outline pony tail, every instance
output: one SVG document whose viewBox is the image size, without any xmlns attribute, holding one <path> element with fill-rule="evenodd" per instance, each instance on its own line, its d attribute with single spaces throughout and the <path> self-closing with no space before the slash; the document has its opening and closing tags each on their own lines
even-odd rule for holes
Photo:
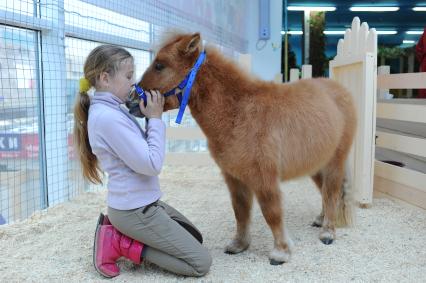
<svg viewBox="0 0 426 283">
<path fill-rule="evenodd" d="M 88 120 L 88 115 L 90 104 L 90 97 L 86 91 L 80 91 L 78 95 L 76 103 L 74 109 L 74 139 L 75 149 L 77 150 L 79 158 L 82 168 L 84 178 L 92 183 L 97 184 L 102 184 L 100 173 L 101 172 L 96 155 L 93 154 L 89 141 L 87 124 Z"/>
<path fill-rule="evenodd" d="M 355 204 L 354 197 L 354 193 L 352 189 L 351 182 L 352 184 L 352 178 L 348 159 L 346 160 L 345 167 L 345 177 L 342 186 L 342 192 L 341 199 L 337 208 L 336 225 L 337 227 L 354 226 L 355 216 L 354 206 Z"/>
</svg>

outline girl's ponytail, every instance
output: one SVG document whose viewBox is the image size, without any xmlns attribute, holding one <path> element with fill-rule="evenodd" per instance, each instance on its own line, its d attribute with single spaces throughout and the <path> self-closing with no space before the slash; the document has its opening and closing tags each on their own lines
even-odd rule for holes
<svg viewBox="0 0 426 283">
<path fill-rule="evenodd" d="M 74 142 L 81 164 L 84 178 L 95 184 L 102 184 L 99 165 L 96 155 L 93 154 L 89 141 L 87 123 L 90 104 L 90 98 L 87 91 L 90 89 L 90 82 L 86 79 L 80 79 L 80 89 L 74 109 Z"/>
</svg>

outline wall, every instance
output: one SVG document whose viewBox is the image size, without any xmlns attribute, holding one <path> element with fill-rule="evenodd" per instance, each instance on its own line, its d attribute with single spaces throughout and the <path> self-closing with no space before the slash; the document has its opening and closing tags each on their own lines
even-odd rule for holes
<svg viewBox="0 0 426 283">
<path fill-rule="evenodd" d="M 270 20 L 271 36 L 269 40 L 265 41 L 258 41 L 259 27 L 258 28 L 259 20 L 259 0 L 250 1 L 248 14 L 249 16 L 247 37 L 249 41 L 248 49 L 251 56 L 252 72 L 261 78 L 267 80 L 273 80 L 276 75 L 277 74 L 281 73 L 281 39 L 282 17 L 282 8 L 283 6 L 282 1 L 276 0 L 270 0 Z"/>
</svg>

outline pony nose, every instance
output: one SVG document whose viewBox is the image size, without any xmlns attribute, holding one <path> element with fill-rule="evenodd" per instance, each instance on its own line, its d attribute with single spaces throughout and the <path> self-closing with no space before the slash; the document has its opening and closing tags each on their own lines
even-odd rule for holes
<svg viewBox="0 0 426 283">
<path fill-rule="evenodd" d="M 139 100 L 139 96 L 137 95 L 135 87 L 133 86 L 130 92 L 129 91 L 128 100 L 132 101 Z"/>
</svg>

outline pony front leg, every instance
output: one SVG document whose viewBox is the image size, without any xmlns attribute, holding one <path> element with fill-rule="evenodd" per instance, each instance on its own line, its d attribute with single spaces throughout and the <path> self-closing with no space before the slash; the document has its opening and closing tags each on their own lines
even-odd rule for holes
<svg viewBox="0 0 426 283">
<path fill-rule="evenodd" d="M 285 229 L 283 221 L 283 212 L 281 204 L 281 196 L 278 179 L 266 176 L 261 176 L 260 179 L 262 179 L 264 183 L 254 187 L 256 195 L 264 217 L 272 232 L 274 239 L 274 248 L 270 253 L 269 257 L 271 265 L 278 265 L 289 261 L 291 253 L 290 248 L 292 244 L 290 239 Z"/>
<path fill-rule="evenodd" d="M 253 192 L 248 188 L 239 180 L 224 172 L 224 177 L 231 195 L 234 212 L 237 224 L 237 231 L 235 236 L 233 240 L 227 245 L 225 249 L 225 253 L 232 254 L 240 253 L 248 248 L 250 243 L 249 227 L 250 217 L 253 199 Z"/>
</svg>

